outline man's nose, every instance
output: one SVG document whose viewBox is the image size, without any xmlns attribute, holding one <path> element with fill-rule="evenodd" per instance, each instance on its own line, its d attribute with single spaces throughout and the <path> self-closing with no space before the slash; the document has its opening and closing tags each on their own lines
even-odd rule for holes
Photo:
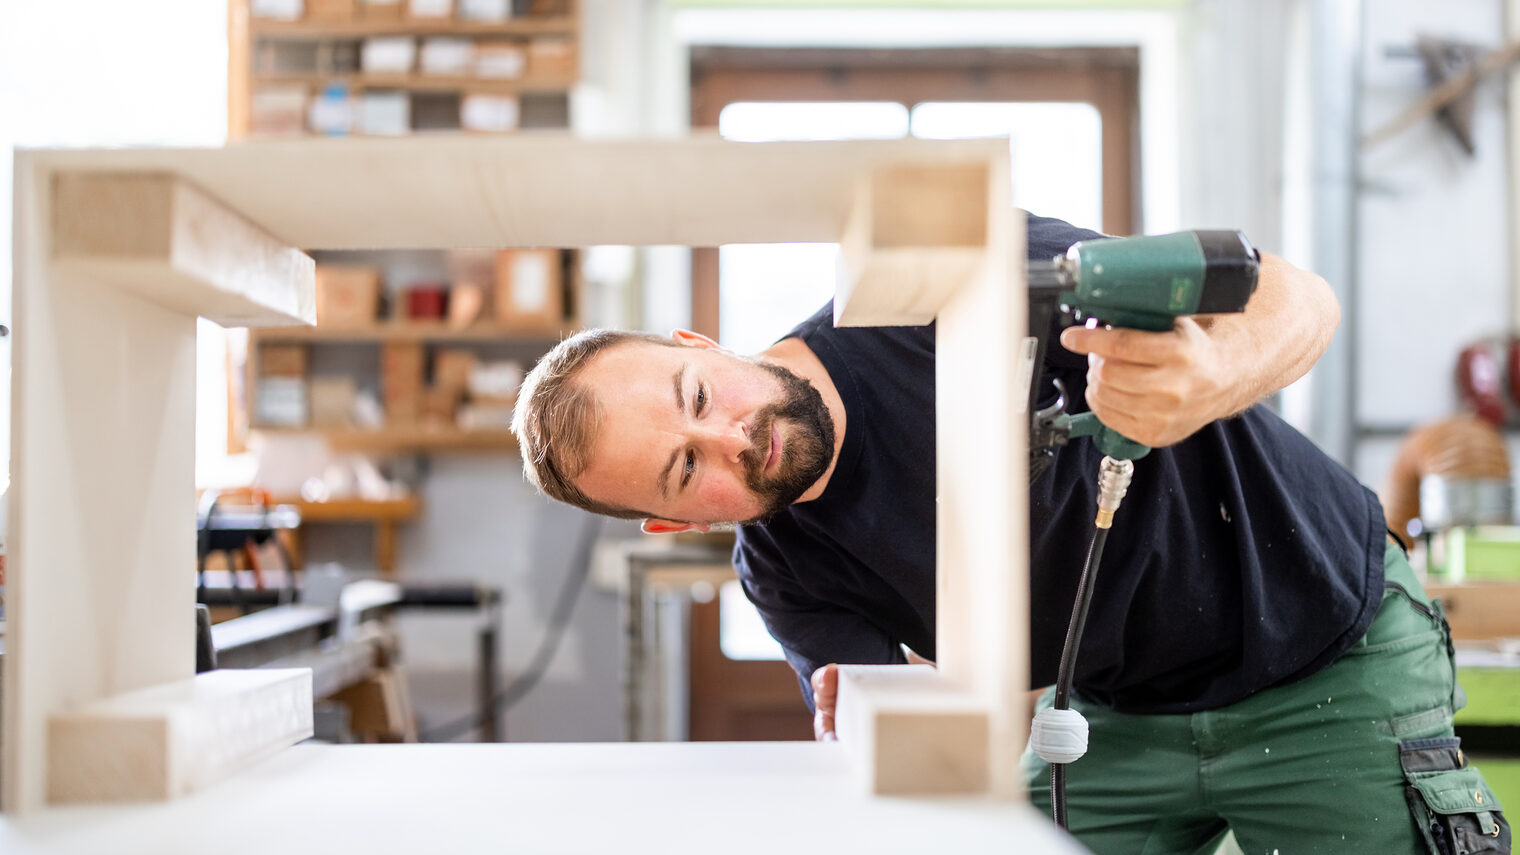
<svg viewBox="0 0 1520 855">
<path fill-rule="evenodd" d="M 703 441 L 710 453 L 725 461 L 736 463 L 740 462 L 743 454 L 751 446 L 747 430 L 740 421 L 714 426 L 707 429 Z"/>
</svg>

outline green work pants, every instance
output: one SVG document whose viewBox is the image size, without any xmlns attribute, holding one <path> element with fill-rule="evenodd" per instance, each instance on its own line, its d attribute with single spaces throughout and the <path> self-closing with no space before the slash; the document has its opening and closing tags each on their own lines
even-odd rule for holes
<svg viewBox="0 0 1520 855">
<path fill-rule="evenodd" d="M 1390 546 L 1385 561 L 1388 584 L 1377 616 L 1365 636 L 1333 664 L 1307 678 L 1262 692 L 1227 707 L 1193 714 L 1143 715 L 1119 713 L 1074 697 L 1073 704 L 1091 724 L 1088 753 L 1067 767 L 1067 796 L 1069 827 L 1096 854 L 1211 853 L 1230 829 L 1245 854 L 1408 853 L 1509 852 L 1509 830 L 1477 768 L 1468 766 L 1453 737 L 1452 712 L 1461 705 L 1450 652 L 1449 633 L 1438 604 L 1428 600 L 1400 549 Z M 1049 766 L 1027 751 L 1022 762 L 1032 802 L 1049 813 Z M 1052 690 L 1040 697 L 1040 710 L 1052 704 Z"/>
</svg>

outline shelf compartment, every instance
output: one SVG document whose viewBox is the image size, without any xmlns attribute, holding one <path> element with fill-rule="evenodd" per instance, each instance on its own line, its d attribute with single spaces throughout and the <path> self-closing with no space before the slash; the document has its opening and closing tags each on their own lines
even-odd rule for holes
<svg viewBox="0 0 1520 855">
<path fill-rule="evenodd" d="M 416 73 L 367 73 L 343 74 L 259 72 L 253 78 L 256 85 L 303 85 L 318 88 L 339 83 L 356 90 L 393 89 L 417 92 L 441 92 L 464 91 L 500 94 L 525 93 L 559 93 L 571 89 L 576 81 L 571 77 L 549 77 L 495 78 L 431 75 Z"/>
<path fill-rule="evenodd" d="M 318 21 L 287 21 L 253 18 L 249 24 L 250 34 L 256 38 L 302 40 L 358 39 L 381 36 L 465 36 L 488 37 L 517 36 L 521 37 L 550 36 L 574 37 L 577 32 L 576 18 L 568 16 L 535 18 L 517 18 L 500 22 L 412 19 L 334 22 Z"/>
<path fill-rule="evenodd" d="M 532 330 L 514 329 L 492 324 L 477 324 L 464 327 L 454 327 L 442 322 L 391 322 L 364 326 L 343 327 L 338 326 L 289 327 L 261 329 L 256 336 L 260 342 L 319 342 L 324 343 L 413 341 L 442 343 L 459 342 L 494 343 L 519 345 L 525 342 L 552 345 L 563 336 L 578 331 L 570 327 L 560 330 Z"/>
<path fill-rule="evenodd" d="M 377 453 L 402 453 L 416 451 L 490 451 L 513 450 L 517 448 L 514 436 L 505 429 L 462 430 L 455 428 L 435 428 L 418 425 L 411 427 L 394 427 L 370 430 L 353 429 L 287 428 L 254 427 L 253 432 L 268 435 L 316 435 L 322 437 L 336 451 L 347 451 Z"/>
</svg>

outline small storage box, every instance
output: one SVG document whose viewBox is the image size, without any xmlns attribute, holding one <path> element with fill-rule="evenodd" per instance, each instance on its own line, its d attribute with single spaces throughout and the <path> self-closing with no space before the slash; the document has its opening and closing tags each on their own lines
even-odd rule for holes
<svg viewBox="0 0 1520 855">
<path fill-rule="evenodd" d="M 320 326 L 343 327 L 374 325 L 378 314 L 380 292 L 380 270 L 370 267 L 334 265 L 317 265 L 315 278 L 317 321 Z"/>
</svg>

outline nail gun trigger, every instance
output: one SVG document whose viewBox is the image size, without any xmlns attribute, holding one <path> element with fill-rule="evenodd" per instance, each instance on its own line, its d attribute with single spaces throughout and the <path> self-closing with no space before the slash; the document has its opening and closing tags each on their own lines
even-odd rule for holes
<svg viewBox="0 0 1520 855">
<path fill-rule="evenodd" d="M 1066 445 L 1070 437 L 1070 419 L 1065 412 L 1067 395 L 1064 383 L 1059 378 L 1052 382 L 1058 392 L 1057 400 L 1034 413 L 1031 424 L 1029 444 L 1031 459 L 1031 479 L 1035 478 L 1049 466 L 1057 447 Z"/>
</svg>

